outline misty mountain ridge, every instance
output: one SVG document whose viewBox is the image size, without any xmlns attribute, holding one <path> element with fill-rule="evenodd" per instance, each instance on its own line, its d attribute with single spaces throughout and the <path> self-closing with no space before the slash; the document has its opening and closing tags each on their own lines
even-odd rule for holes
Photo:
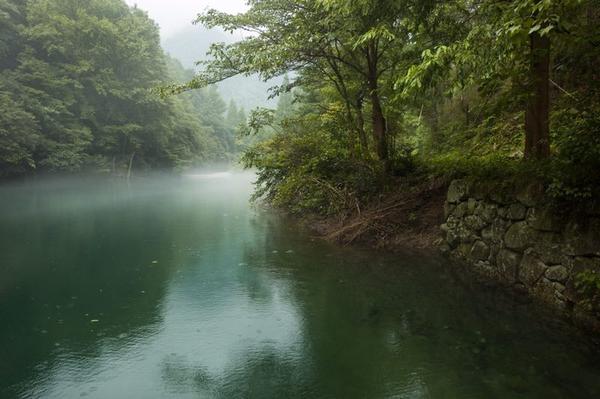
<svg viewBox="0 0 600 399">
<path fill-rule="evenodd" d="M 171 56 L 179 60 L 185 68 L 197 70 L 196 62 L 208 59 L 207 53 L 211 44 L 220 42 L 231 43 L 242 39 L 241 35 L 230 34 L 218 29 L 208 29 L 199 25 L 190 25 L 180 31 L 162 40 L 163 49 Z M 257 75 L 251 76 L 237 76 L 218 83 L 219 93 L 228 102 L 232 100 L 247 111 L 257 107 L 273 107 L 277 104 L 275 99 L 268 100 L 269 93 L 267 89 L 280 83 L 280 79 L 274 79 L 264 83 Z"/>
</svg>

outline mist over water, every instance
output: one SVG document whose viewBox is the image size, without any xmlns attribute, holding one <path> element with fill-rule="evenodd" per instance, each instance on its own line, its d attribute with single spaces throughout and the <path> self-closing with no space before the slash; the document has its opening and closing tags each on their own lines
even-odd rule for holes
<svg viewBox="0 0 600 399">
<path fill-rule="evenodd" d="M 446 273 L 445 260 L 432 254 L 388 254 L 369 250 L 338 248 L 315 239 L 294 224 L 248 204 L 254 174 L 205 169 L 180 176 L 157 176 L 127 180 L 98 177 L 40 179 L 0 186 L 0 397 L 5 398 L 221 398 L 591 398 L 600 396 L 600 362 L 583 340 L 537 322 L 527 307 L 509 303 L 494 293 L 469 291 Z"/>
</svg>

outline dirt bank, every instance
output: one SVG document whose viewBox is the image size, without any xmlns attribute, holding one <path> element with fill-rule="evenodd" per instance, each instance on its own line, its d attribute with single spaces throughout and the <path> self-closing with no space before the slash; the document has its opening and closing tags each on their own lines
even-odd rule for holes
<svg viewBox="0 0 600 399">
<path fill-rule="evenodd" d="M 435 247 L 441 236 L 440 227 L 444 219 L 444 204 L 448 185 L 446 181 L 438 179 L 419 181 L 397 179 L 388 191 L 362 209 L 358 208 L 342 216 L 323 218 L 310 217 L 302 223 L 310 229 L 328 240 L 345 245 L 360 243 L 376 248 L 382 248 L 388 250 L 399 250 L 408 247 L 422 249 Z"/>
</svg>

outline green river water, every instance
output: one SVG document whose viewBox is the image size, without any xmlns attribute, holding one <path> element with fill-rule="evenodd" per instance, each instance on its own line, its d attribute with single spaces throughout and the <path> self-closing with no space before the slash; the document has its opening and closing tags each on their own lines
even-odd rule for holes
<svg viewBox="0 0 600 399">
<path fill-rule="evenodd" d="M 538 322 L 530 309 L 491 291 L 469 289 L 449 275 L 445 258 L 423 253 L 388 254 L 371 250 L 340 248 L 315 239 L 289 221 L 249 205 L 252 173 L 216 174 L 142 178 L 128 182 L 95 177 L 41 179 L 0 185 L 0 398 L 414 398 L 600 398 L 600 358 L 584 340 L 556 325 Z"/>
</svg>

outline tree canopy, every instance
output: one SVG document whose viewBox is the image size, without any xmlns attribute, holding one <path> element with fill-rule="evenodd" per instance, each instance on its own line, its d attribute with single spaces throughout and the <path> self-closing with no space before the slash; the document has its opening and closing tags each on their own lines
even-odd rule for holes
<svg viewBox="0 0 600 399">
<path fill-rule="evenodd" d="M 247 132 L 259 132 L 262 126 L 279 133 L 247 150 L 244 158 L 248 166 L 258 167 L 262 192 L 283 202 L 315 204 L 328 195 L 330 205 L 342 191 L 353 195 L 366 190 L 354 177 L 361 176 L 376 187 L 388 176 L 401 175 L 416 170 L 443 170 L 448 173 L 495 169 L 499 173 L 523 167 L 561 193 L 589 195 L 585 188 L 598 183 L 578 168 L 598 168 L 599 140 L 597 119 L 599 82 L 595 66 L 600 60 L 598 6 L 593 0 L 517 0 L 500 2 L 491 0 L 416 1 L 322 0 L 314 1 L 250 0 L 248 12 L 233 15 L 210 9 L 198 16 L 197 22 L 209 27 L 248 32 L 244 40 L 231 44 L 217 43 L 209 50 L 213 58 L 202 62 L 202 70 L 185 85 L 170 86 L 171 93 L 199 88 L 239 74 L 259 74 L 264 80 L 289 73 L 290 80 L 273 89 L 275 95 L 295 90 L 295 111 L 284 118 L 273 118 L 265 111 L 251 113 Z"/>
</svg>

